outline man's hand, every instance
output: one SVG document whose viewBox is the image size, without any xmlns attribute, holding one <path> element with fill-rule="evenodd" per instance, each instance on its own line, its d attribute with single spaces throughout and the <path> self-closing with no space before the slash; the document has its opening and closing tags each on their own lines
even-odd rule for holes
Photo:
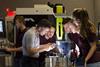
<svg viewBox="0 0 100 67">
<path fill-rule="evenodd" d="M 10 48 L 6 48 L 4 49 L 8 52 L 12 52 L 12 49 Z"/>
<path fill-rule="evenodd" d="M 6 51 L 11 52 L 15 52 L 22 51 L 22 47 L 17 47 L 19 48 L 5 48 Z"/>
<path fill-rule="evenodd" d="M 52 43 L 47 43 L 49 44 L 45 45 L 46 47 L 45 51 L 49 51 L 55 48 L 55 45 L 52 45 Z"/>
</svg>

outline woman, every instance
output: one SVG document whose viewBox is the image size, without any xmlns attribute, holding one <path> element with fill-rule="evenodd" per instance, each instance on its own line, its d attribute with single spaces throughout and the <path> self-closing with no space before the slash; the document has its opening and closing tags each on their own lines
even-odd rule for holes
<svg viewBox="0 0 100 67">
<path fill-rule="evenodd" d="M 80 44 L 76 41 L 79 41 L 79 30 L 75 23 L 73 23 L 73 19 L 69 17 L 68 17 L 64 19 L 63 23 L 65 34 L 65 39 L 67 43 L 68 41 L 69 45 L 68 47 L 70 48 L 68 54 L 69 60 L 70 58 L 71 64 L 70 61 L 68 66 L 73 65 L 74 65 L 74 63 L 76 60 L 80 55 L 80 49 L 78 45 L 76 44 Z"/>
<path fill-rule="evenodd" d="M 79 46 L 81 49 L 81 57 L 79 57 L 76 63 L 76 65 L 80 67 L 81 66 L 85 63 L 85 67 L 87 63 L 88 64 L 89 62 L 89 64 L 94 63 L 92 60 L 92 58 L 96 50 L 96 29 L 94 25 L 89 19 L 88 13 L 85 9 L 81 8 L 77 8 L 79 9 L 75 9 L 73 12 L 74 21 L 73 22 L 76 26 L 78 30 L 79 31 L 81 44 L 79 44 Z M 78 40 L 77 42 L 79 42 Z"/>
</svg>

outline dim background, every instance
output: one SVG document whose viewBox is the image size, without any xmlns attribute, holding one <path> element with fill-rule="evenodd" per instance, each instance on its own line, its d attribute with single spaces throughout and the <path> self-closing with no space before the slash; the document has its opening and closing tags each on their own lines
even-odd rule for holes
<svg viewBox="0 0 100 67">
<path fill-rule="evenodd" d="M 34 4 L 47 4 L 48 1 L 54 4 L 56 3 L 60 3 L 64 4 L 64 5 L 66 9 L 67 15 L 71 15 L 72 12 L 74 8 L 86 8 L 87 9 L 91 20 L 96 24 L 99 22 L 100 22 L 100 0 L 0 0 L 0 12 L 1 14 L 4 13 L 4 12 L 6 8 L 10 8 L 10 10 L 16 10 L 16 8 L 23 8 L 24 7 L 25 8 L 30 7 L 34 7 Z"/>
</svg>

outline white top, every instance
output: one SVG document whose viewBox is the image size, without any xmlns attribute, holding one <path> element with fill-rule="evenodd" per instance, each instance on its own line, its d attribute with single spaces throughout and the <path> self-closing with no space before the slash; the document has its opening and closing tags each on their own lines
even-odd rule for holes
<svg viewBox="0 0 100 67">
<path fill-rule="evenodd" d="M 35 27 L 33 27 L 29 29 L 24 35 L 22 42 L 22 47 L 23 55 L 26 56 L 35 57 L 39 57 L 39 53 L 36 53 L 30 54 L 27 49 L 30 48 L 38 48 L 40 44 L 39 35 L 39 33 L 37 32 Z"/>
</svg>

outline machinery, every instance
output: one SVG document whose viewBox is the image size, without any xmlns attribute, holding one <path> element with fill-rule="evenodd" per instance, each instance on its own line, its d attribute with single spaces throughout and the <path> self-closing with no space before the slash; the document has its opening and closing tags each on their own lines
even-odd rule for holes
<svg viewBox="0 0 100 67">
<path fill-rule="evenodd" d="M 63 24 L 62 26 L 63 19 L 67 17 L 65 8 L 64 8 L 63 4 L 55 4 L 55 5 L 48 3 L 48 5 L 46 4 L 35 4 L 33 8 L 16 8 L 15 14 L 16 12 L 16 14 L 12 16 L 6 16 L 5 19 L 5 23 L 4 20 L 0 19 L 0 40 L 1 38 L 0 43 L 0 47 L 3 48 L 7 47 L 14 46 L 14 45 L 16 42 L 16 26 L 14 20 L 14 18 L 16 15 L 23 16 L 25 19 L 26 26 L 30 28 L 30 27 L 35 26 L 36 26 L 37 23 L 42 19 L 47 19 L 52 22 L 52 25 L 53 23 L 56 29 L 56 45 L 59 51 L 59 53 L 56 53 L 55 56 L 50 56 L 48 55 L 45 59 L 45 66 L 48 67 L 69 67 L 70 63 L 70 61 L 68 55 L 71 45 L 70 47 L 70 43 L 66 42 L 64 38 L 65 36 L 64 37 L 65 33 L 63 31 Z M 11 56 L 9 57 L 5 57 L 6 56 L 8 56 L 7 52 L 4 56 L 4 59 L 4 60 L 7 59 L 9 60 L 5 61 L 4 62 L 8 63 L 3 65 L 5 66 L 0 66 L 1 67 L 8 66 L 12 66 L 12 61 L 11 61 L 13 56 L 11 55 L 13 54 L 9 54 Z M 75 55 L 75 57 L 75 58 L 72 59 L 73 63 L 74 62 L 76 58 L 76 56 L 76 52 L 74 50 L 74 53 L 72 53 L 74 56 L 72 56 L 73 58 Z M 98 37 L 100 37 L 100 36 L 99 34 L 100 34 L 99 30 L 100 32 L 100 24 L 99 22 L 98 27 Z M 0 49 L 1 52 L 5 52 L 4 49 Z M 99 39 L 100 41 L 100 38 L 98 38 Z M 5 46 L 3 45 L 6 44 Z"/>
<path fill-rule="evenodd" d="M 12 63 L 11 62 L 10 60 L 13 60 L 11 59 L 11 53 L 7 52 L 5 49 L 6 47 L 9 47 L 10 41 L 9 42 L 6 35 L 6 33 L 9 33 L 6 31 L 7 29 L 6 29 L 6 24 L 4 19 L 0 19 L 0 62 L 1 62 L 0 67 L 5 67 L 10 65 L 11 66 Z M 10 60 L 9 60 L 10 59 Z"/>
<path fill-rule="evenodd" d="M 57 48 L 59 49 L 60 53 L 58 54 L 55 55 L 57 56 L 47 56 L 47 58 L 45 60 L 45 66 L 48 67 L 65 67 L 67 66 L 69 61 L 67 57 L 65 56 L 67 55 L 70 48 L 69 49 L 70 45 L 69 47 L 68 44 L 64 39 L 63 24 L 62 26 L 63 19 L 67 17 L 65 9 L 63 5 L 61 4 L 56 4 L 52 7 L 51 7 L 46 4 L 36 4 L 35 3 L 34 8 L 16 8 L 16 15 L 23 16 L 25 18 L 26 26 L 30 28 L 30 27 L 35 26 L 36 26 L 37 23 L 42 19 L 47 19 L 53 23 L 56 28 L 56 40 Z M 6 32 L 7 32 L 6 34 L 7 40 L 11 43 L 9 44 L 13 43 L 13 46 L 15 42 L 16 44 L 16 33 L 15 35 L 16 31 L 16 28 L 14 20 L 15 15 L 13 16 L 8 16 L 5 18 L 6 28 Z M 14 35 L 11 35 L 12 34 Z M 55 62 L 57 63 L 54 63 Z"/>
<path fill-rule="evenodd" d="M 31 28 L 29 27 L 32 27 L 30 25 L 34 26 L 42 19 L 47 19 L 53 23 L 56 28 L 56 36 L 57 42 L 61 43 L 60 44 L 57 46 L 59 50 L 60 48 L 59 49 L 60 46 L 59 45 L 62 45 L 62 42 L 64 42 L 64 38 L 63 37 L 64 35 L 62 21 L 63 23 L 63 18 L 65 18 L 66 17 L 64 7 L 62 4 L 57 4 L 52 7 L 51 7 L 47 5 L 38 4 L 33 6 L 35 7 L 33 8 L 16 8 L 16 15 L 19 15 L 24 16 L 27 27 Z M 63 56 L 61 56 L 57 54 L 56 56 L 47 56 L 45 60 L 45 66 L 48 67 L 64 67 L 68 64 L 67 63 L 66 61 L 67 61 L 65 57 Z M 64 48 L 62 47 L 66 45 L 65 44 L 61 47 L 62 48 Z M 66 46 L 67 47 L 63 49 L 65 49 L 68 47 Z M 56 62 L 55 64 L 52 63 Z M 58 62 L 56 61 L 60 61 Z"/>
</svg>

